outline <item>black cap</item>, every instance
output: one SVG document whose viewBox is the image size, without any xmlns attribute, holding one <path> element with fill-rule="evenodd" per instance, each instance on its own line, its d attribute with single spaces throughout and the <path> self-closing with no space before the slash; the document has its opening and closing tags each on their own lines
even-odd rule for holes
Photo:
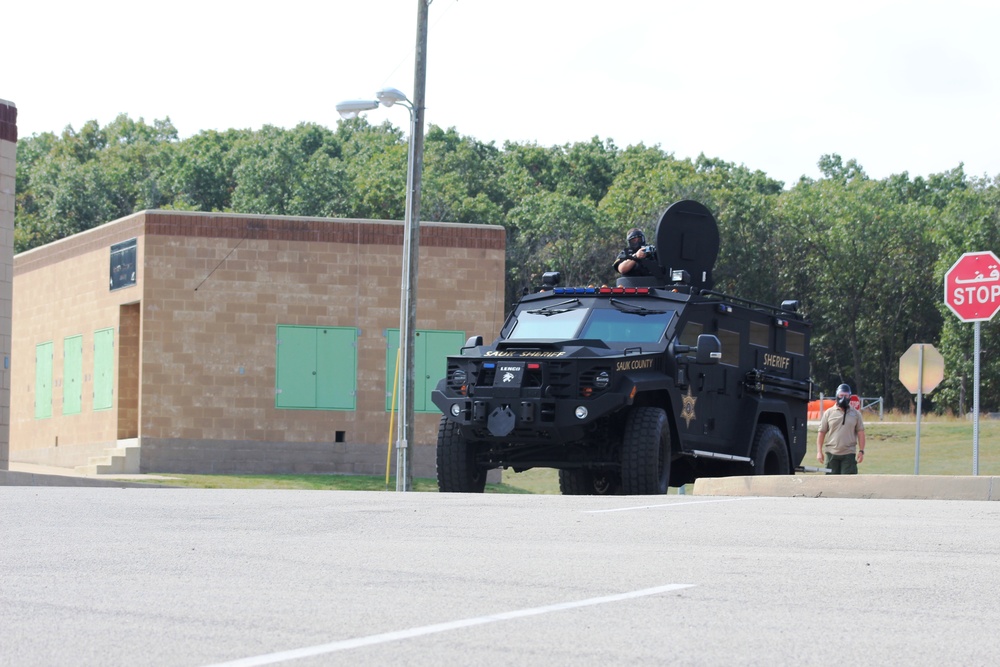
<svg viewBox="0 0 1000 667">
<path fill-rule="evenodd" d="M 852 391 L 850 386 L 846 383 L 838 386 L 836 393 L 838 395 L 842 393 L 847 393 L 848 395 L 852 395 Z"/>
</svg>

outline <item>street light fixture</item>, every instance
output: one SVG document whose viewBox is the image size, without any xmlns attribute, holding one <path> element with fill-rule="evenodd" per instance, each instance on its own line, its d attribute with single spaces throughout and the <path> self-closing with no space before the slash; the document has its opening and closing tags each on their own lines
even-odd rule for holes
<svg viewBox="0 0 1000 667">
<path fill-rule="evenodd" d="M 336 105 L 336 109 L 343 119 L 352 119 L 357 117 L 361 112 L 376 109 L 380 103 L 376 100 L 347 100 Z"/>
<path fill-rule="evenodd" d="M 384 88 L 376 92 L 376 100 L 347 100 L 336 105 L 336 109 L 343 119 L 357 118 L 361 112 L 375 109 L 380 106 L 391 107 L 398 103 L 409 111 L 410 124 L 403 246 L 400 317 L 400 330 L 401 368 L 402 390 L 399 394 L 399 418 L 397 440 L 396 491 L 408 491 L 412 489 L 412 459 L 409 446 L 413 445 L 414 402 L 415 309 L 419 237 L 419 214 L 415 210 L 414 197 L 419 202 L 419 175 L 415 157 L 418 131 L 418 116 L 416 108 L 402 92 L 394 88 Z"/>
</svg>

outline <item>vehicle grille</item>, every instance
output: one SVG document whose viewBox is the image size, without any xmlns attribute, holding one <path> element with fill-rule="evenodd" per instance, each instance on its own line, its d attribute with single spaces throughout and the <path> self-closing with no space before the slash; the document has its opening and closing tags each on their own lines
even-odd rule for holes
<svg viewBox="0 0 1000 667">
<path fill-rule="evenodd" d="M 549 395 L 556 398 L 572 398 L 576 396 L 575 387 L 573 381 L 573 365 L 569 362 L 549 362 L 547 366 L 548 371 Z"/>
<path fill-rule="evenodd" d="M 579 378 L 578 395 L 582 397 L 591 397 L 607 390 L 610 384 L 600 387 L 595 384 L 595 380 L 600 373 L 604 372 L 610 377 L 612 372 L 610 366 L 602 366 L 589 369 L 580 373 Z"/>
</svg>

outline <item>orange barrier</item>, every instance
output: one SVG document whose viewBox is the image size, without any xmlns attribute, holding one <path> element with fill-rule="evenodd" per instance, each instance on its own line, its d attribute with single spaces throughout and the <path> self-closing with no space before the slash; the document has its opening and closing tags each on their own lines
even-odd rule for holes
<svg viewBox="0 0 1000 667">
<path fill-rule="evenodd" d="M 831 398 L 829 399 L 815 400 L 808 403 L 807 412 L 807 420 L 817 421 L 820 420 L 824 411 L 835 404 L 835 400 Z"/>
</svg>

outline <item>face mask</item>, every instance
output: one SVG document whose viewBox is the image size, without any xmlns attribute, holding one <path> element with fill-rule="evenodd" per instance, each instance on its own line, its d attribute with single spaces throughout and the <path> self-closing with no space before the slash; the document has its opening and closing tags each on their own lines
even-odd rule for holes
<svg viewBox="0 0 1000 667">
<path fill-rule="evenodd" d="M 843 396 L 838 398 L 837 405 L 841 408 L 846 410 L 850 404 L 850 396 Z"/>
</svg>

